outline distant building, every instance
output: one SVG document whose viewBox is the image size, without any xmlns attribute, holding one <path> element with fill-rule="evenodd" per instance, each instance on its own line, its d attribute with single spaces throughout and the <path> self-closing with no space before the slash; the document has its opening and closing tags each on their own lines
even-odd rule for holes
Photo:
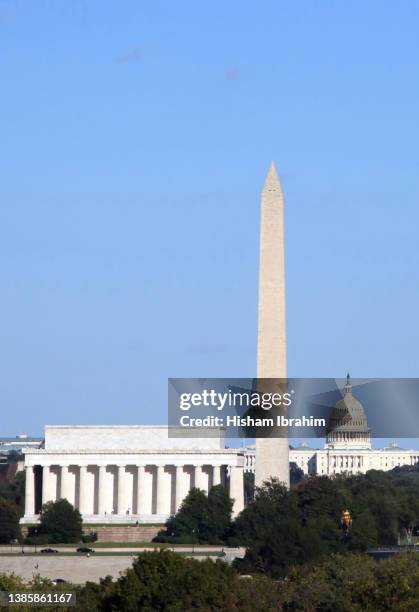
<svg viewBox="0 0 419 612">
<path fill-rule="evenodd" d="M 14 451 L 17 452 L 22 452 L 22 449 L 27 448 L 39 448 L 43 442 L 43 438 L 37 437 L 30 437 L 23 433 L 15 437 L 6 437 L 0 438 L 0 454 L 8 454 Z"/>
<path fill-rule="evenodd" d="M 0 476 L 0 480 L 9 479 L 13 479 L 15 473 L 24 469 L 24 454 L 23 449 L 28 448 L 40 448 L 43 442 L 42 438 L 29 437 L 25 434 L 21 434 L 12 438 L 6 437 L 0 439 L 0 466 L 2 466 L 2 470 Z M 12 470 L 5 471 L 6 466 L 14 466 Z"/>
</svg>

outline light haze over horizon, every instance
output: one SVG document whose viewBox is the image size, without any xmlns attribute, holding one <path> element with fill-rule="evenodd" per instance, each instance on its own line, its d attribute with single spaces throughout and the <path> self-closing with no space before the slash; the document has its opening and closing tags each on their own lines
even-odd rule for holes
<svg viewBox="0 0 419 612">
<path fill-rule="evenodd" d="M 168 377 L 253 377 L 256 372 L 257 290 L 260 192 L 271 158 L 275 161 L 285 195 L 289 376 L 297 377 L 387 377 L 418 377 L 419 313 L 418 250 L 419 148 L 418 5 L 371 2 L 333 3 L 238 2 L 202 4 L 153 1 L 104 4 L 94 0 L 56 3 L 0 0 L 0 73 L 4 91 L 0 101 L 2 129 L 0 203 L 1 318 L 0 323 L 0 406 L 5 416 L 0 435 L 42 435 L 44 424 L 150 424 L 166 422 Z M 399 441 L 407 449 L 414 441 Z"/>
</svg>

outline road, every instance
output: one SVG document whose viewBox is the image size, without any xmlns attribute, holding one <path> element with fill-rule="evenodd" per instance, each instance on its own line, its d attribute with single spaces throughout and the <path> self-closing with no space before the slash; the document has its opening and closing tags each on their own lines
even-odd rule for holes
<svg viewBox="0 0 419 612">
<path fill-rule="evenodd" d="M 23 549 L 25 553 L 34 553 L 46 548 L 52 548 L 59 551 L 59 553 L 75 553 L 78 546 L 86 546 L 94 549 L 96 553 L 104 552 L 109 553 L 125 553 L 128 555 L 148 551 L 158 550 L 160 547 L 157 545 L 132 546 L 116 547 L 111 546 L 109 547 L 97 546 L 93 543 L 84 545 L 66 546 L 55 545 L 51 544 L 39 545 L 37 547 L 24 545 Z M 214 553 L 221 552 L 226 548 L 222 546 L 197 546 L 162 546 L 162 548 L 168 548 L 176 552 L 189 553 Z M 10 555 L 10 553 L 22 555 L 22 546 L 17 545 L 9 546 L 0 546 L 0 555 L 5 554 Z M 245 550 L 243 549 L 227 549 L 230 550 Z"/>
</svg>

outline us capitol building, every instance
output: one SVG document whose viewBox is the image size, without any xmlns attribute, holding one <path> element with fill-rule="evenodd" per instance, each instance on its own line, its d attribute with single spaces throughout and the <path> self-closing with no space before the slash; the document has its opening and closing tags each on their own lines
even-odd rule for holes
<svg viewBox="0 0 419 612">
<path fill-rule="evenodd" d="M 297 448 L 290 448 L 289 454 L 290 462 L 294 462 L 306 475 L 324 475 L 331 476 L 344 473 L 352 474 L 359 473 L 364 473 L 371 469 L 387 471 L 399 466 L 411 466 L 419 462 L 419 450 L 403 450 L 393 443 L 390 447 L 383 449 L 372 449 L 371 442 L 371 434 L 362 404 L 354 397 L 349 375 L 348 374 L 343 397 L 336 404 L 330 416 L 326 441 L 323 449 L 310 449 L 307 444 L 303 443 Z M 256 462 L 254 446 L 249 446 L 244 449 L 245 455 L 245 472 L 254 472 Z"/>
<path fill-rule="evenodd" d="M 37 522 L 42 505 L 48 501 L 66 498 L 81 511 L 85 523 L 130 523 L 137 520 L 142 523 L 162 523 L 178 509 L 183 499 L 193 486 L 208 492 L 211 486 L 219 484 L 229 487 L 230 496 L 234 499 L 234 515 L 243 509 L 243 472 L 255 473 L 256 461 L 255 447 L 226 448 L 222 429 L 217 437 L 201 438 L 184 438 L 170 437 L 167 426 L 45 426 L 45 439 L 39 447 L 25 449 L 26 490 L 24 524 Z M 385 449 L 372 449 L 370 431 L 362 404 L 354 397 L 348 374 L 343 396 L 336 404 L 330 418 L 326 442 L 323 449 L 311 449 L 305 446 L 290 449 L 289 459 L 307 475 L 326 475 L 364 473 L 369 469 L 389 470 L 397 466 L 413 465 L 419 461 L 419 451 L 406 451 L 395 446 Z"/>
</svg>

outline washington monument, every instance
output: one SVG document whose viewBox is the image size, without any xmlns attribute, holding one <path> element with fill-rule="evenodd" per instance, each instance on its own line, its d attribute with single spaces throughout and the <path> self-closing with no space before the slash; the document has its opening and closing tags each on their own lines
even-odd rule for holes
<svg viewBox="0 0 419 612">
<path fill-rule="evenodd" d="M 257 379 L 285 379 L 287 375 L 286 312 L 285 299 L 285 247 L 284 224 L 284 197 L 274 163 L 272 162 L 265 180 L 261 197 L 260 241 L 259 278 L 258 333 L 257 362 Z M 289 487 L 289 454 L 288 437 L 256 438 L 256 458 L 255 485 L 259 486 L 270 477 L 276 477 Z"/>
</svg>

